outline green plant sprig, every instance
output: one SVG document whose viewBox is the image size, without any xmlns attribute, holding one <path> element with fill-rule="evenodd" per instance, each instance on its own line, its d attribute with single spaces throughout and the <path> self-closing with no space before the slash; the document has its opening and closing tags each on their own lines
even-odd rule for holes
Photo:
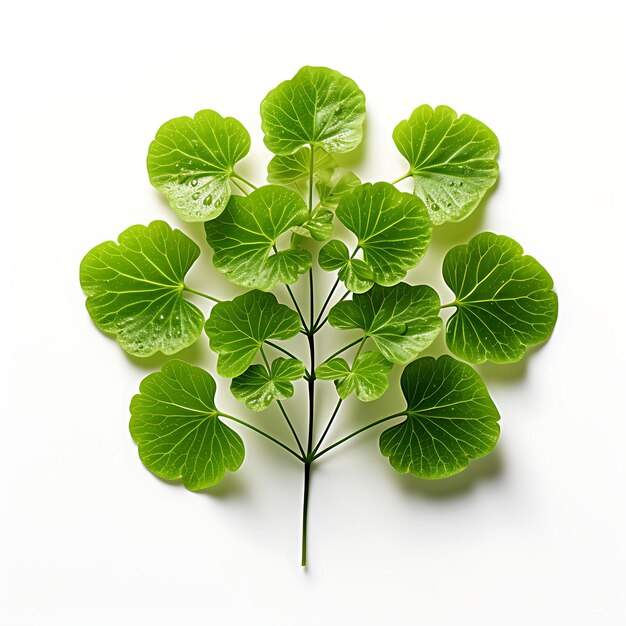
<svg viewBox="0 0 626 626">
<path fill-rule="evenodd" d="M 231 380 L 231 393 L 252 412 L 266 411 L 274 402 L 294 441 L 284 442 L 248 420 L 222 412 L 215 405 L 216 380 L 206 371 L 176 358 L 146 377 L 131 402 L 130 430 L 144 465 L 161 479 L 180 479 L 189 490 L 207 489 L 241 466 L 245 455 L 243 438 L 226 422 L 254 431 L 304 465 L 301 564 L 307 565 L 308 501 L 312 467 L 322 456 L 372 428 L 390 422 L 380 437 L 380 450 L 395 470 L 425 479 L 442 479 L 456 474 L 493 449 L 499 437 L 499 413 L 478 373 L 470 365 L 484 362 L 507 363 L 522 359 L 528 346 L 548 340 L 556 321 L 558 306 L 551 276 L 511 238 L 485 232 L 450 250 L 443 260 L 443 278 L 456 297 L 443 306 L 434 288 L 403 282 L 427 251 L 434 227 L 467 218 L 498 179 L 498 139 L 484 123 L 444 106 L 421 105 L 394 128 L 393 139 L 410 168 L 392 182 L 363 183 L 355 173 L 340 166 L 336 156 L 359 146 L 363 136 L 365 97 L 354 81 L 328 68 L 306 67 L 268 93 L 260 106 L 264 143 L 274 155 L 268 166 L 268 185 L 255 185 L 235 169 L 250 149 L 250 135 L 239 121 L 208 110 L 164 123 L 149 148 L 147 162 L 150 180 L 184 222 L 203 222 L 215 269 L 244 291 L 229 301 L 187 285 L 184 277 L 200 256 L 200 248 L 186 235 L 162 221 L 128 227 L 117 239 L 97 245 L 83 259 L 79 273 L 89 315 L 99 329 L 113 336 L 125 351 L 134 356 L 173 355 L 196 342 L 204 331 L 217 358 L 216 375 Z M 360 402 L 371 402 L 387 392 L 389 372 L 397 365 L 403 366 L 401 385 L 406 407 L 370 422 L 329 444 L 334 423 L 341 420 L 344 401 L 354 393 Z M 316 338 L 326 325 L 360 334 L 319 363 Z M 332 412 L 324 421 L 316 412 L 317 386 L 331 380 L 338 397 Z M 419 357 L 441 332 L 441 309 L 454 308 L 445 326 L 446 344 L 453 356 Z M 305 381 L 308 408 L 292 412 L 284 403 L 296 393 L 294 382 Z M 309 353 L 304 359 L 281 344 L 303 333 Z M 316 266 L 337 276 L 325 295 L 316 288 Z M 308 301 L 299 302 L 291 286 L 307 274 Z M 335 219 L 355 236 L 353 250 L 334 231 Z M 197 295 L 212 303 L 208 318 L 185 294 Z M 393 185 L 412 177 L 415 192 L 403 193 Z M 282 304 L 272 292 L 282 289 L 290 305 Z M 319 242 L 315 259 L 305 241 Z M 278 248 L 277 240 L 290 233 L 289 245 Z M 325 425 L 316 439 L 316 423 Z"/>
</svg>

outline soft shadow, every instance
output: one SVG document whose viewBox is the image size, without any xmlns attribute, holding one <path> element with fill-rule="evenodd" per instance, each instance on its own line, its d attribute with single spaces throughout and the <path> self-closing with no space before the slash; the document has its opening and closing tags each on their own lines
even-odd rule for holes
<svg viewBox="0 0 626 626">
<path fill-rule="evenodd" d="M 465 219 L 459 222 L 449 222 L 439 227 L 435 227 L 431 241 L 431 247 L 438 252 L 445 254 L 452 247 L 456 245 L 466 243 L 475 235 L 483 230 L 483 226 L 486 216 L 486 208 L 492 195 L 497 189 L 499 185 L 499 179 L 487 192 L 475 210 Z"/>
<path fill-rule="evenodd" d="M 179 352 L 174 355 L 165 355 L 160 352 L 148 357 L 142 357 L 134 356 L 124 352 L 124 354 L 128 360 L 136 369 L 145 370 L 155 370 L 159 369 L 167 362 L 176 359 L 180 359 L 195 364 L 206 362 L 206 359 L 209 354 L 208 347 L 208 341 L 202 335 L 195 343 Z"/>
<path fill-rule="evenodd" d="M 192 492 L 198 494 L 203 494 L 219 500 L 222 499 L 231 498 L 244 495 L 247 490 L 247 486 L 244 480 L 240 476 L 235 473 L 227 472 L 221 482 L 211 487 Z M 152 474 L 151 475 L 157 480 L 168 487 L 176 489 L 184 489 L 184 487 L 182 479 L 167 480 Z"/>
<path fill-rule="evenodd" d="M 503 473 L 503 458 L 498 448 L 485 457 L 470 461 L 469 466 L 462 472 L 449 478 L 438 480 L 426 480 L 417 478 L 409 474 L 392 474 L 392 479 L 404 492 L 433 500 L 439 500 L 453 498 L 470 490 L 476 483 L 488 480 L 495 480 Z"/>
<path fill-rule="evenodd" d="M 368 152 L 367 147 L 369 139 L 369 135 L 367 131 L 368 121 L 366 117 L 363 126 L 363 139 L 359 145 L 353 150 L 347 153 L 335 154 L 332 156 L 338 161 L 339 165 L 348 169 L 353 169 L 360 165 L 364 160 Z"/>
</svg>

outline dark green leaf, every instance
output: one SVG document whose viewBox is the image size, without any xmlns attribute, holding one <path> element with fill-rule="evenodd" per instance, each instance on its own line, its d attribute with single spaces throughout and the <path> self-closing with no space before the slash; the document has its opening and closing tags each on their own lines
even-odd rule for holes
<svg viewBox="0 0 626 626">
<path fill-rule="evenodd" d="M 250 136 L 242 124 L 232 117 L 224 118 L 211 109 L 197 112 L 194 118 L 184 117 L 172 119 L 161 126 L 149 148 L 147 163 L 151 184 L 165 195 L 172 208 L 184 221 L 203 222 L 214 218 L 224 210 L 230 197 L 230 178 L 236 163 L 248 153 L 250 146 Z"/>
<path fill-rule="evenodd" d="M 80 267 L 81 286 L 88 297 L 86 304 L 90 316 L 100 330 L 113 334 L 123 349 L 133 355 L 145 357 L 160 351 L 169 356 L 194 343 L 201 333 L 204 317 L 201 311 L 183 298 L 184 277 L 200 253 L 198 246 L 180 231 L 171 229 L 164 221 L 154 221 L 148 226 L 134 225 L 119 235 L 119 243 L 108 241 L 93 248 L 84 258 Z"/>
<path fill-rule="evenodd" d="M 488 189 L 494 185 L 498 176 L 498 165 L 495 159 L 499 149 L 497 137 L 485 124 L 465 114 L 457 118 L 456 112 L 447 106 L 440 106 L 433 110 L 429 105 L 423 105 L 414 110 L 410 118 L 399 123 L 393 133 L 393 138 L 399 150 L 408 161 L 415 184 L 415 194 L 426 204 L 435 225 L 448 221 L 456 222 L 465 218 L 474 210 Z"/>
<path fill-rule="evenodd" d="M 371 338 L 385 358 L 393 363 L 407 363 L 416 358 L 418 354 L 431 344 L 440 331 L 442 322 L 439 316 L 440 302 L 437 293 L 427 285 L 411 286 L 405 283 L 401 283 L 392 287 L 383 287 L 375 285 L 366 293 L 354 295 L 352 300 L 340 302 L 331 309 L 328 322 L 334 327 L 340 329 L 362 329 L 365 336 Z"/>
<path fill-rule="evenodd" d="M 330 153 L 346 152 L 355 148 L 362 140 L 362 126 L 365 115 L 365 97 L 354 81 L 329 68 L 304 66 L 291 80 L 284 81 L 269 93 L 260 105 L 265 146 L 276 155 L 288 155 L 305 145 L 320 147 Z"/>
<path fill-rule="evenodd" d="M 297 313 L 285 305 L 279 303 L 273 294 L 257 291 L 251 291 L 229 301 L 222 302 L 214 306 L 204 328 L 210 340 L 210 348 L 218 354 L 217 372 L 220 376 L 232 378 L 240 375 L 249 367 L 264 342 L 269 339 L 288 339 L 297 335 L 301 328 L 300 319 Z"/>
<path fill-rule="evenodd" d="M 383 432 L 380 438 L 380 452 L 388 458 L 393 468 L 402 473 L 410 473 L 422 478 L 431 479 L 445 478 L 461 471 L 467 467 L 469 460 L 487 455 L 494 447 L 499 437 L 499 414 L 480 376 L 469 366 L 445 355 L 436 359 L 429 357 L 422 358 L 408 365 L 404 370 L 401 381 L 402 390 L 407 402 L 407 418 L 401 423 Z"/>
<path fill-rule="evenodd" d="M 301 361 L 294 359 L 277 358 L 271 364 L 269 372 L 264 365 L 257 364 L 252 365 L 242 374 L 233 379 L 231 385 L 231 391 L 235 398 L 243 402 L 253 411 L 264 411 L 274 399 L 281 400 L 289 398 L 293 395 L 294 389 L 291 381 L 297 380 L 305 376 L 305 366 Z"/>
<path fill-rule="evenodd" d="M 461 358 L 474 363 L 480 363 L 486 360 L 497 362 L 517 361 L 523 356 L 527 346 L 547 340 L 555 325 L 558 313 L 558 301 L 550 274 L 532 257 L 523 255 L 522 247 L 510 238 L 489 233 L 481 233 L 470 240 L 468 244 L 452 248 L 445 257 L 443 267 L 444 279 L 456 295 L 456 311 L 447 323 L 446 338 L 449 349 Z"/>
<path fill-rule="evenodd" d="M 274 248 L 280 235 L 294 227 L 304 224 L 309 216 L 305 202 L 296 192 L 276 185 L 267 185 L 256 190 L 247 197 L 233 196 L 226 210 L 216 219 L 205 224 L 206 239 L 214 251 L 213 262 L 217 269 L 238 285 L 269 291 L 278 285 L 294 283 L 311 265 L 311 255 L 307 250 L 291 248 L 275 253 Z"/>
<path fill-rule="evenodd" d="M 159 477 L 170 480 L 181 478 L 185 487 L 194 491 L 212 486 L 221 481 L 227 470 L 236 471 L 244 461 L 244 445 L 240 436 L 221 421 L 214 400 L 216 384 L 208 372 L 179 360 L 174 360 L 165 364 L 160 372 L 151 374 L 142 381 L 139 394 L 134 396 L 131 403 L 130 432 L 139 447 L 139 455 L 145 466 Z"/>
</svg>

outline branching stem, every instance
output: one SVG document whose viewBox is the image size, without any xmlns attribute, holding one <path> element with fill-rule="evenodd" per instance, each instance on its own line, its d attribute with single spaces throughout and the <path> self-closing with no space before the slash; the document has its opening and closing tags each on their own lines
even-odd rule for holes
<svg viewBox="0 0 626 626">
<path fill-rule="evenodd" d="M 222 302 L 221 300 L 215 297 L 205 293 L 199 291 L 184 285 L 183 287 L 184 291 L 186 291 L 200 296 L 210 300 L 216 303 L 218 303 Z"/>
</svg>

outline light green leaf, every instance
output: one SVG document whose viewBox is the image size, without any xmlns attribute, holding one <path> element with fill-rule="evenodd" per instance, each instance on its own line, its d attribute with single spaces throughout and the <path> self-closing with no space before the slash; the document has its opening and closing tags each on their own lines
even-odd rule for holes
<svg viewBox="0 0 626 626">
<path fill-rule="evenodd" d="M 272 158 L 268 165 L 268 174 L 267 178 L 268 182 L 283 185 L 295 186 L 300 190 L 308 189 L 308 182 L 310 175 L 310 166 L 311 154 L 309 146 L 304 146 L 292 154 L 284 155 L 277 155 Z M 320 171 L 336 167 L 336 163 L 333 157 L 324 150 L 320 148 L 316 148 L 314 154 L 314 176 L 316 177 Z"/>
<path fill-rule="evenodd" d="M 362 127 L 365 116 L 365 97 L 354 81 L 329 68 L 304 66 L 291 80 L 285 81 L 269 92 L 261 104 L 262 125 L 265 146 L 276 155 L 288 155 L 305 145 L 320 147 L 330 153 L 346 152 L 356 148 L 362 139 Z"/>
<path fill-rule="evenodd" d="M 362 329 L 365 336 L 371 338 L 385 358 L 393 363 L 407 363 L 417 357 L 419 353 L 429 346 L 439 333 L 442 325 L 439 315 L 440 303 L 437 293 L 427 285 L 413 286 L 401 283 L 392 287 L 383 287 L 375 285 L 366 293 L 354 295 L 352 300 L 340 302 L 331 309 L 328 322 L 334 327 L 340 329 Z"/>
<path fill-rule="evenodd" d="M 323 241 L 328 239 L 332 234 L 333 228 L 332 224 L 334 216 L 333 211 L 329 209 L 319 208 L 314 211 L 309 219 L 302 226 L 295 229 L 297 231 L 302 228 L 314 239 L 318 241 Z"/>
<path fill-rule="evenodd" d="M 370 267 L 375 283 L 386 286 L 394 285 L 403 279 L 408 270 L 416 266 L 425 254 L 432 234 L 432 225 L 427 211 L 421 201 L 413 195 L 399 191 L 389 183 L 380 182 L 373 184 L 367 183 L 357 187 L 342 197 L 336 211 L 337 217 L 358 239 L 358 249 L 363 250 L 363 261 Z"/>
<path fill-rule="evenodd" d="M 547 340 L 555 325 L 558 313 L 558 301 L 550 274 L 532 257 L 523 255 L 523 248 L 510 238 L 489 233 L 481 233 L 470 240 L 468 244 L 455 247 L 449 251 L 444 260 L 443 271 L 445 281 L 456 295 L 456 311 L 447 323 L 446 338 L 449 349 L 458 356 L 473 363 L 481 363 L 487 360 L 495 362 L 509 362 L 521 359 L 527 347 Z"/>
<path fill-rule="evenodd" d="M 250 148 L 250 136 L 242 124 L 232 117 L 225 118 L 210 109 L 196 113 L 195 118 L 181 117 L 170 120 L 161 126 L 149 148 L 147 164 L 151 184 L 165 195 L 171 207 L 181 219 L 191 222 L 203 222 L 214 218 L 224 210 L 230 197 L 230 180 L 235 164 L 247 154 Z"/>
<path fill-rule="evenodd" d="M 399 123 L 393 133 L 393 139 L 400 152 L 410 164 L 410 171 L 415 183 L 415 193 L 425 204 L 435 225 L 447 221 L 456 222 L 465 218 L 476 208 L 488 189 L 494 185 L 498 177 L 498 165 L 495 159 L 499 149 L 497 137 L 485 124 L 465 114 L 457 118 L 456 112 L 447 106 L 439 106 L 433 110 L 429 105 L 423 105 L 414 110 L 410 118 Z"/>
<path fill-rule="evenodd" d="M 214 379 L 204 370 L 175 359 L 165 364 L 160 372 L 151 374 L 142 381 L 139 394 L 134 396 L 131 403 L 130 433 L 139 447 L 139 455 L 144 465 L 158 477 L 170 480 L 181 478 L 185 487 L 194 491 L 207 488 L 221 481 L 227 470 L 236 471 L 243 462 L 245 453 L 242 438 L 219 419 L 220 414 L 215 405 L 214 399 L 216 388 Z"/>
<path fill-rule="evenodd" d="M 372 270 L 365 262 L 359 259 L 352 258 L 347 247 L 342 241 L 336 240 L 332 240 L 326 244 L 320 249 L 318 260 L 321 268 L 327 271 L 333 271 L 339 269 L 338 275 L 339 279 L 343 281 L 347 289 L 354 293 L 362 293 L 370 289 L 374 283 Z"/>
<path fill-rule="evenodd" d="M 429 357 L 422 358 L 408 365 L 402 374 L 401 385 L 407 404 L 407 419 L 383 432 L 380 438 L 380 452 L 388 458 L 392 467 L 401 473 L 410 473 L 421 478 L 432 479 L 444 478 L 456 474 L 467 467 L 469 460 L 484 456 L 494 448 L 499 436 L 499 414 L 480 376 L 469 366 L 445 355 L 436 359 Z"/>
<path fill-rule="evenodd" d="M 134 225 L 119 235 L 119 243 L 108 241 L 93 248 L 82 260 L 80 268 L 80 283 L 87 296 L 86 305 L 89 315 L 100 330 L 113 334 L 120 345 L 129 354 L 146 357 L 160 351 L 164 354 L 173 354 L 194 343 L 201 333 L 204 317 L 201 311 L 183 298 L 185 275 L 200 254 L 199 247 L 179 230 L 174 230 L 163 221 L 154 221 L 148 226 Z"/>
<path fill-rule="evenodd" d="M 242 374 L 233 379 L 231 385 L 231 391 L 234 397 L 240 401 L 245 402 L 249 409 L 257 412 L 265 410 L 274 399 L 281 400 L 292 397 L 294 390 L 291 381 L 297 380 L 305 376 L 305 366 L 301 361 L 294 359 L 277 358 L 272 362 L 269 372 L 264 365 L 256 364 L 252 365 Z"/>
<path fill-rule="evenodd" d="M 287 306 L 279 303 L 273 294 L 257 291 L 250 291 L 229 301 L 222 302 L 214 306 L 205 326 L 205 331 L 209 338 L 211 349 L 218 354 L 217 372 L 220 376 L 232 378 L 240 375 L 249 367 L 264 342 L 269 339 L 285 340 L 296 336 L 301 328 L 299 315 Z"/>
<path fill-rule="evenodd" d="M 366 402 L 374 400 L 383 395 L 388 386 L 387 374 L 391 371 L 393 365 L 377 352 L 366 352 L 358 356 L 352 368 L 343 358 L 334 358 L 320 365 L 316 370 L 316 378 L 323 380 L 338 380 L 337 387 L 337 393 L 343 399 L 347 398 L 354 390 L 360 400 Z"/>
<path fill-rule="evenodd" d="M 316 188 L 318 193 L 320 204 L 324 207 L 336 207 L 341 197 L 348 193 L 361 184 L 360 179 L 352 172 L 343 168 L 336 168 L 322 170 L 317 178 Z"/>
<path fill-rule="evenodd" d="M 279 284 L 289 284 L 295 282 L 301 274 L 308 270 L 312 262 L 310 253 L 306 250 L 291 248 L 275 252 L 274 247 L 281 234 L 306 222 L 309 216 L 305 202 L 296 192 L 276 185 L 268 185 L 255 190 L 248 197 L 233 196 L 226 210 L 216 219 L 205 223 L 206 239 L 214 251 L 213 262 L 216 268 L 230 280 L 238 285 L 269 291 Z"/>
</svg>

